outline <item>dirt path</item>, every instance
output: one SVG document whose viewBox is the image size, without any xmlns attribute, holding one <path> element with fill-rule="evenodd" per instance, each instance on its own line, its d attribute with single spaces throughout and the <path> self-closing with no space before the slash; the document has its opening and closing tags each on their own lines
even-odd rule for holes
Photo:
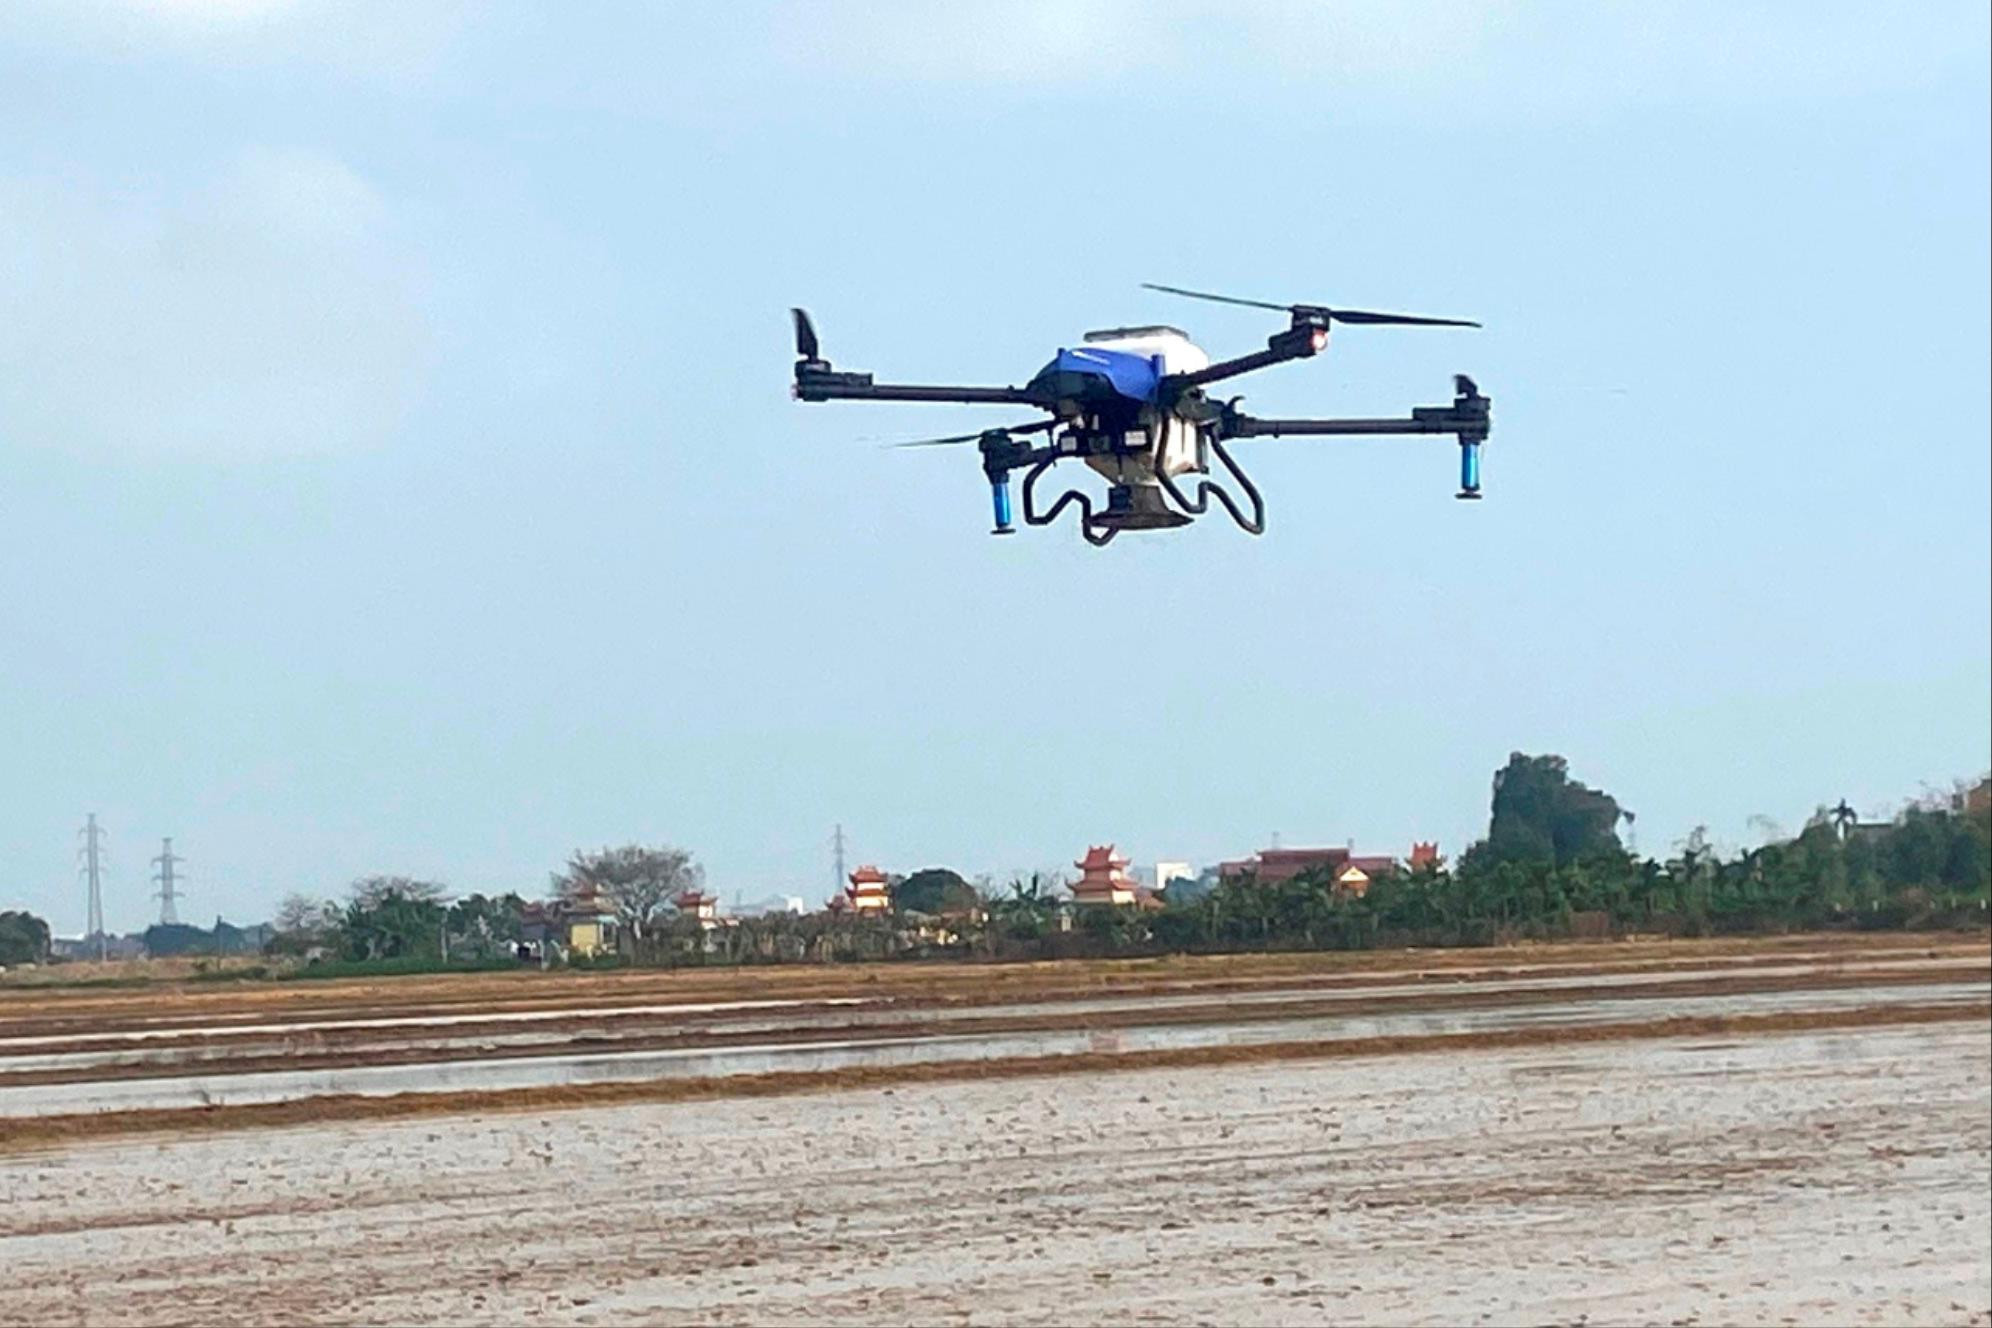
<svg viewBox="0 0 1992 1328">
<path fill-rule="evenodd" d="M 1992 1042 L 1982 1021 L 1844 1031 L 1464 1050 L 1444 1056 L 1389 1056 L 928 1083 L 794 1096 L 383 1122 L 100 1143 L 0 1160 L 0 1323 L 1194 1323 L 1992 1323 Z"/>
</svg>

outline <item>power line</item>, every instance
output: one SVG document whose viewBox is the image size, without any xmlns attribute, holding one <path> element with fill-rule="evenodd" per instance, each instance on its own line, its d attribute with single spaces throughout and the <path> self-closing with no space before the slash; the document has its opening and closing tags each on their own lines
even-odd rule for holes
<svg viewBox="0 0 1992 1328">
<path fill-rule="evenodd" d="M 160 916 L 160 926 L 178 926 L 176 880 L 175 867 L 186 859 L 172 853 L 172 837 L 165 837 L 162 842 L 162 853 L 150 861 L 158 869 L 151 879 L 161 887 L 155 896 L 161 901 Z"/>
<path fill-rule="evenodd" d="M 107 943 L 103 915 L 101 882 L 103 829 L 98 825 L 95 812 L 87 815 L 86 826 L 79 832 L 84 838 L 82 853 L 87 881 L 87 916 L 85 940 L 96 939 L 99 960 L 107 959 Z"/>
</svg>

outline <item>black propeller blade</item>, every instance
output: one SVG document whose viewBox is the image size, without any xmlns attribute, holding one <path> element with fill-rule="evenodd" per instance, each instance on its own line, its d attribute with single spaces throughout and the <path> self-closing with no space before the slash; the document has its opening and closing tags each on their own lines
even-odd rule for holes
<svg viewBox="0 0 1992 1328">
<path fill-rule="evenodd" d="M 819 351 L 817 335 L 809 317 L 802 308 L 792 308 L 797 353 L 800 358 L 807 360 L 815 360 L 819 358 Z"/>
<path fill-rule="evenodd" d="M 1055 427 L 1059 421 L 1052 419 L 1026 425 L 984 430 L 958 435 L 911 440 L 881 445 L 891 449 L 955 445 L 977 442 L 988 433 L 999 433 L 1015 435 L 1042 431 Z"/>
<path fill-rule="evenodd" d="M 1481 327 L 1477 321 L 1428 317 L 1370 311 L 1338 309 L 1320 305 L 1304 304 L 1279 304 L 1150 283 L 1141 283 L 1146 289 L 1209 301 L 1285 312 L 1299 316 L 1312 315 L 1347 324 L 1460 326 Z"/>
</svg>

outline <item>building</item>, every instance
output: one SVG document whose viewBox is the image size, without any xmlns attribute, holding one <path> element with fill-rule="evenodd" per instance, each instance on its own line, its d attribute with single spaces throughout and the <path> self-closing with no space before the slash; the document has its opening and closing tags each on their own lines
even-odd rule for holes
<svg viewBox="0 0 1992 1328">
<path fill-rule="evenodd" d="M 877 866 L 868 864 L 859 867 L 849 878 L 850 883 L 845 892 L 848 908 L 857 915 L 890 913 L 891 901 L 888 878 Z"/>
<path fill-rule="evenodd" d="M 1361 897 L 1377 877 L 1401 870 L 1401 862 L 1392 855 L 1355 855 L 1350 846 L 1319 848 L 1268 848 L 1248 858 L 1221 863 L 1219 870 L 1220 882 L 1230 884 L 1249 879 L 1260 885 L 1279 884 L 1308 873 L 1327 874 L 1339 892 Z M 1411 860 L 1412 867 L 1439 861 L 1436 844 L 1414 843 Z"/>
<path fill-rule="evenodd" d="M 1194 881 L 1197 874 L 1189 863 L 1178 861 L 1159 861 L 1155 864 L 1153 888 L 1159 892 L 1167 889 L 1171 883 L 1180 880 Z"/>
<path fill-rule="evenodd" d="M 1128 859 L 1115 853 L 1112 845 L 1090 846 L 1084 857 L 1074 864 L 1081 869 L 1082 878 L 1070 886 L 1074 905 L 1129 905 L 1137 902 L 1138 888 L 1135 881 L 1127 875 Z"/>
<path fill-rule="evenodd" d="M 521 938 L 530 945 L 551 945 L 576 956 L 590 956 L 616 949 L 617 923 L 613 912 L 599 896 L 592 893 L 571 898 L 526 903 L 521 915 Z"/>
<path fill-rule="evenodd" d="M 717 897 L 697 888 L 681 892 L 676 898 L 675 903 L 680 915 L 697 921 L 702 928 L 709 929 L 721 924 L 717 916 Z"/>
<path fill-rule="evenodd" d="M 1220 867 L 1220 880 L 1228 885 L 1249 878 L 1262 885 L 1283 883 L 1305 873 L 1323 871 L 1338 874 L 1351 862 L 1352 852 L 1346 847 L 1326 848 L 1269 848 L 1244 859 L 1224 862 Z"/>
<path fill-rule="evenodd" d="M 1388 855 L 1351 855 L 1335 876 L 1337 891 L 1362 898 L 1376 877 L 1391 874 L 1401 869 L 1398 860 Z"/>
<path fill-rule="evenodd" d="M 804 899 L 798 895 L 775 894 L 756 901 L 738 903 L 733 910 L 736 915 L 744 917 L 754 917 L 783 914 L 800 917 L 809 911 Z"/>
</svg>

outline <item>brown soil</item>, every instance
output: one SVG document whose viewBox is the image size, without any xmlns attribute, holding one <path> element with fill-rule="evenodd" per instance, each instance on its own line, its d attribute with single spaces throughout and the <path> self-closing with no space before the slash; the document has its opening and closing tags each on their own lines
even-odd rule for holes
<svg viewBox="0 0 1992 1328">
<path fill-rule="evenodd" d="M 336 1122 L 257 1131 L 181 1131 L 0 1154 L 0 1325 L 142 1328 L 167 1324 L 598 1325 L 1093 1325 L 1512 1324 L 1992 1324 L 1992 1043 L 1985 1021 L 1471 1048 L 1416 1054 L 950 1078 L 746 1098 Z"/>
<path fill-rule="evenodd" d="M 952 1019 L 943 1015 L 914 1024 L 869 1021 L 862 1007 L 836 1007 L 836 1021 L 781 1029 L 784 1044 L 869 1037 L 925 1038 L 955 1035 L 1145 1026 L 1284 1021 L 1333 1014 L 1406 1013 L 1499 1007 L 1559 1005 L 1576 1001 L 1623 1001 L 1773 992 L 1955 983 L 1987 970 L 1904 966 L 1771 974 L 1742 971 L 1651 982 L 1507 989 L 1394 994 L 1371 1003 L 1316 997 L 1299 987 L 1291 1001 L 1227 1004 Z M 277 1033 L 249 1039 L 199 1035 L 174 1039 L 171 1049 L 190 1057 L 118 1066 L 114 1074 L 123 1079 L 176 1077 L 194 1070 L 206 1075 L 478 1060 L 494 1053 L 474 1045 L 439 1046 L 422 1041 L 424 1035 L 462 1039 L 521 1032 L 518 1023 L 472 1023 L 406 1030 L 407 1042 L 378 1046 L 385 1029 L 316 1030 L 289 1040 Z M 566 1055 L 593 1050 L 638 1051 L 751 1044 L 768 1040 L 767 1029 L 701 1031 L 701 1025 L 721 1015 L 649 1016 L 546 1020 L 526 1026 L 547 1041 L 503 1048 L 506 1059 Z M 0 1086 L 53 1083 L 104 1078 L 105 1068 L 87 1067 L 0 1072 Z M 115 1038 L 85 1038 L 60 1046 L 65 1052 L 121 1049 Z M 664 1025 L 655 1032 L 604 1037 L 605 1027 L 618 1021 Z M 226 1055 L 195 1060 L 190 1054 L 205 1048 L 224 1051 Z M 1357 987 L 1385 985 L 1385 978 L 1362 979 Z M 1558 978 L 1578 976 L 1559 969 Z"/>
<path fill-rule="evenodd" d="M 1992 1004 L 1944 1004 L 1741 1016 L 1676 1018 L 1572 1028 L 1525 1028 L 1478 1033 L 1300 1042 L 976 1061 L 703 1079 L 575 1085 L 497 1092 L 418 1093 L 383 1097 L 348 1096 L 202 1109 L 49 1116 L 0 1122 L 0 1152 L 22 1151 L 90 1139 L 165 1132 L 255 1129 L 320 1123 L 790 1095 L 831 1090 L 1016 1077 L 1085 1075 L 1110 1071 L 1342 1059 L 1567 1044 L 1725 1035 L 1733 1037 L 1797 1031 L 1992 1021 Z"/>
<path fill-rule="evenodd" d="M 752 1000 L 889 999 L 896 1004 L 990 1002 L 1133 993 L 1242 990 L 1296 979 L 1402 981 L 1412 976 L 1434 981 L 1526 976 L 1550 970 L 1572 976 L 1659 969 L 1778 963 L 1796 954 L 1816 954 L 1856 962 L 1879 955 L 1966 956 L 1988 952 L 1985 934 L 1830 933 L 1698 940 L 1571 942 L 1481 949 L 1320 952 L 1003 963 L 958 962 L 769 966 L 748 968 L 484 973 L 315 981 L 148 984 L 114 989 L 0 985 L 0 1037 L 100 1033 L 114 1029 L 239 1020 L 253 1022 L 535 1010 L 587 1005 Z"/>
</svg>

